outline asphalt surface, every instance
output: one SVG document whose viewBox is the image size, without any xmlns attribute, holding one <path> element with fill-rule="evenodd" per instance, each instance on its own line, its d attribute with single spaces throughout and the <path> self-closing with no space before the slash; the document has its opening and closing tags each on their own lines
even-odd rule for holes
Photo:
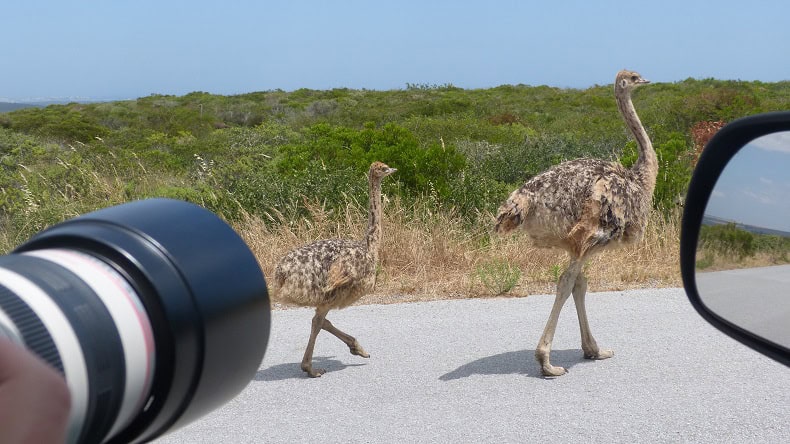
<svg viewBox="0 0 790 444">
<path fill-rule="evenodd" d="M 554 298 L 545 294 L 515 299 L 482 299 L 352 307 L 328 314 L 335 326 L 357 337 L 372 358 L 352 356 L 345 345 L 324 331 L 316 343 L 314 366 L 328 369 L 321 379 L 307 379 L 298 367 L 307 341 L 312 310 L 300 309 L 274 311 L 270 345 L 256 377 L 238 397 L 200 420 L 160 438 L 157 443 L 285 443 L 308 442 L 337 443 L 520 443 L 550 440 L 554 442 L 621 443 L 645 442 L 790 443 L 790 369 L 745 347 L 709 326 L 691 307 L 681 289 L 594 293 L 588 295 L 588 310 L 592 331 L 601 347 L 614 349 L 614 358 L 602 361 L 583 360 L 574 306 L 570 300 L 561 314 L 554 343 L 551 363 L 569 368 L 569 374 L 555 379 L 542 378 L 533 355 Z"/>
<path fill-rule="evenodd" d="M 790 299 L 787 293 L 790 286 L 790 265 L 775 266 L 697 273 L 696 278 L 697 289 L 701 300 L 709 309 L 723 318 L 740 326 L 744 327 L 762 337 L 784 346 L 790 349 Z"/>
</svg>

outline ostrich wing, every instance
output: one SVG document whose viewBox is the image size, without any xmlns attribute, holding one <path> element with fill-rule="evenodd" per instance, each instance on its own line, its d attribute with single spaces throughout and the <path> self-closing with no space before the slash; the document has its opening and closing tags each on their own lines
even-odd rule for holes
<svg viewBox="0 0 790 444">
<path fill-rule="evenodd" d="M 346 287 L 350 285 L 361 283 L 371 272 L 374 268 L 371 258 L 360 249 L 349 249 L 341 252 L 334 260 L 329 267 L 326 277 L 326 284 L 323 291 L 328 292 Z"/>
</svg>

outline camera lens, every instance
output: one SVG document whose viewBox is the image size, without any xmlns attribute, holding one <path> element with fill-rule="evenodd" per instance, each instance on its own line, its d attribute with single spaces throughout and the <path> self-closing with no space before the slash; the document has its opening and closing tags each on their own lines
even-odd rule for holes
<svg viewBox="0 0 790 444">
<path fill-rule="evenodd" d="M 144 442 L 179 427 L 216 408 L 240 392 L 254 376 L 264 354 L 269 334 L 270 312 L 265 280 L 255 257 L 240 237 L 218 217 L 199 206 L 169 199 L 150 199 L 104 209 L 58 224 L 38 234 L 8 255 L 0 257 L 0 333 L 25 345 L 63 373 L 73 396 L 68 442 Z"/>
</svg>

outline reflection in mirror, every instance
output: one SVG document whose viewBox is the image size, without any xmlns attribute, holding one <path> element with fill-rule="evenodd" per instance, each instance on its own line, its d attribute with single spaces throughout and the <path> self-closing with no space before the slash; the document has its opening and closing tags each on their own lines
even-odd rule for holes
<svg viewBox="0 0 790 444">
<path fill-rule="evenodd" d="M 724 319 L 772 342 L 790 349 L 790 132 L 778 132 L 754 139 L 742 148 L 728 163 L 714 187 L 705 211 L 697 249 L 696 276 L 697 289 L 701 300 L 706 307 Z"/>
</svg>

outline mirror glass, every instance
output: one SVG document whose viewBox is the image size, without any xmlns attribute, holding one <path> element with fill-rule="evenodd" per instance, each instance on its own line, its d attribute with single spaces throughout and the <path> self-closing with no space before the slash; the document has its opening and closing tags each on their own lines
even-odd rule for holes
<svg viewBox="0 0 790 444">
<path fill-rule="evenodd" d="M 790 132 L 778 132 L 752 140 L 739 151 L 726 166 L 712 191 L 701 227 L 696 260 L 696 279 L 698 292 L 704 305 L 719 316 L 772 342 L 790 349 Z"/>
</svg>

